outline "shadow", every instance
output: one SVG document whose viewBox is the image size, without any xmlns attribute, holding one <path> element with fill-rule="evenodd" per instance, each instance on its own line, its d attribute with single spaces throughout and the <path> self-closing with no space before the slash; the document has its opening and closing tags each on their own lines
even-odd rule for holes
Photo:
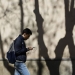
<svg viewBox="0 0 75 75">
<path fill-rule="evenodd" d="M 35 0 L 35 8 L 34 12 L 36 16 L 36 20 L 38 29 L 38 34 L 39 32 L 38 38 L 39 52 L 39 61 L 38 65 L 40 65 L 41 57 L 42 56 L 45 60 L 47 66 L 49 70 L 50 75 L 59 75 L 59 67 L 58 66 L 60 62 L 54 59 L 55 60 L 51 60 L 48 55 L 48 51 L 45 45 L 43 40 L 43 36 L 44 32 L 42 26 L 43 21 L 44 21 L 39 12 L 39 9 L 38 0 Z M 43 67 L 41 66 L 39 66 L 39 70 L 41 71 L 37 71 L 40 72 L 37 74 L 41 75 L 43 74 L 41 74 L 42 72 Z M 40 69 L 41 69 L 42 70 L 40 70 Z"/>
<path fill-rule="evenodd" d="M 1 32 L 0 34 L 0 45 L 2 57 L 3 64 L 6 69 L 7 69 L 10 74 L 10 75 L 14 75 L 14 69 L 15 71 L 14 67 L 10 66 L 9 62 L 5 59 L 5 54 L 3 48 L 3 44 L 1 36 Z M 21 9 L 21 33 L 24 27 L 23 18 L 24 20 L 23 16 L 24 17 L 22 4 L 22 0 L 19 0 L 19 4 Z"/>
<path fill-rule="evenodd" d="M 23 8 L 22 4 L 23 4 L 22 0 L 19 0 L 19 4 L 21 11 L 21 33 L 23 31 L 24 25 L 24 17 Z"/>
<path fill-rule="evenodd" d="M 11 66 L 10 66 L 8 62 L 5 58 L 5 56 L 3 48 L 3 43 L 1 37 L 1 33 L 0 35 L 0 45 L 1 51 L 3 62 L 4 67 L 8 70 L 11 75 L 14 75 L 14 68 Z"/>
<path fill-rule="evenodd" d="M 74 0 L 71 0 L 70 12 L 69 9 L 69 0 L 64 0 L 65 8 L 65 23 L 66 33 L 65 37 L 59 40 L 58 45 L 57 45 L 55 50 L 56 58 L 56 59 L 60 59 L 60 61 L 59 65 L 60 65 L 62 58 L 65 47 L 68 45 L 69 49 L 70 56 L 72 64 L 72 75 L 75 75 L 75 70 L 74 72 L 75 68 L 75 48 L 73 40 L 72 33 L 74 27 L 75 21 L 74 22 L 75 18 L 75 13 L 74 4 Z"/>
<path fill-rule="evenodd" d="M 38 63 L 36 64 L 40 67 L 39 68 L 37 72 L 37 75 L 42 75 L 43 67 L 44 67 L 40 60 L 36 62 Z"/>
<path fill-rule="evenodd" d="M 4 66 L 8 71 L 11 75 L 14 75 L 14 67 L 10 66 L 9 62 L 5 59 L 5 54 L 3 48 L 3 44 L 1 36 L 1 33 L 0 36 L 0 45 L 2 57 L 3 64 Z M 24 22 L 23 24 L 24 17 L 23 8 L 22 4 L 23 4 L 22 0 L 19 0 L 19 5 L 21 9 L 21 33 L 24 27 Z"/>
<path fill-rule="evenodd" d="M 43 36 L 44 32 L 42 27 L 43 19 L 40 14 L 39 11 L 39 9 L 38 0 L 35 0 L 35 8 L 34 12 L 36 16 L 36 20 L 38 28 L 38 34 L 39 32 L 38 38 L 39 52 L 39 62 L 41 58 L 41 55 L 45 60 L 45 61 L 50 73 L 50 75 L 60 75 L 59 72 L 59 67 L 62 60 L 63 53 L 66 46 L 68 45 L 69 49 L 70 56 L 72 63 L 72 73 L 73 71 L 72 75 L 75 75 L 74 68 L 75 70 L 75 48 L 73 40 L 72 33 L 74 27 L 75 21 L 74 22 L 75 18 L 75 13 L 74 4 L 74 0 L 71 1 L 70 12 L 69 9 L 69 0 L 64 0 L 65 8 L 65 29 L 66 27 L 65 31 L 66 29 L 66 33 L 65 37 L 59 40 L 58 44 L 55 49 L 56 58 L 53 60 L 50 59 L 47 53 L 48 51 L 45 45 L 43 40 Z M 38 74 L 41 75 L 41 72 Z M 40 70 L 40 67 L 39 68 Z"/>
</svg>

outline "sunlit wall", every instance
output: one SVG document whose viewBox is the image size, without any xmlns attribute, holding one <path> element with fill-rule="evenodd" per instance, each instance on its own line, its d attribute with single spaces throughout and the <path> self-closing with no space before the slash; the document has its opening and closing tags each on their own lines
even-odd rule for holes
<svg viewBox="0 0 75 75">
<path fill-rule="evenodd" d="M 59 45 L 60 41 L 65 38 L 67 32 L 67 28 L 71 28 L 71 26 L 72 22 L 68 27 L 66 24 L 65 9 L 65 5 L 64 0 L 39 0 L 39 10 L 41 15 L 44 20 L 42 24 L 42 29 L 38 26 L 36 20 L 36 16 L 33 11 L 35 8 L 35 0 L 0 0 L 0 41 L 0 57 L 1 63 L 2 65 L 0 67 L 2 67 L 1 71 L 2 75 L 5 75 L 5 71 L 8 75 L 12 75 L 12 74 L 8 68 L 12 68 L 7 66 L 14 66 L 9 64 L 6 66 L 5 64 L 6 62 L 7 61 L 2 59 L 6 59 L 6 52 L 7 52 L 12 41 L 21 33 L 22 29 L 27 28 L 27 27 L 31 29 L 33 33 L 29 40 L 25 41 L 25 42 L 28 48 L 29 46 L 34 47 L 35 47 L 33 51 L 27 52 L 27 59 L 28 61 L 26 63 L 31 74 L 32 75 L 51 75 L 50 73 L 50 69 L 48 67 L 47 63 L 44 61 L 45 59 L 44 55 L 41 54 L 46 53 L 43 51 L 46 51 L 49 58 L 47 59 L 54 60 L 56 57 L 55 51 L 57 48 L 57 46 L 61 46 L 62 45 L 66 43 L 64 43 Z M 59 68 L 60 75 L 72 75 L 72 63 L 70 59 L 70 53 L 71 49 L 68 44 L 66 44 L 63 49 L 63 54 L 61 59 L 60 54 L 58 58 L 66 61 L 61 61 Z M 72 27 L 73 27 L 71 31 L 73 33 L 72 37 L 74 43 L 75 37 L 74 30 L 75 32 L 74 26 L 75 22 Z M 41 59 L 40 64 L 41 62 L 42 69 L 41 73 L 40 74 L 37 72 L 40 72 L 39 70 L 39 66 L 41 66 L 37 64 L 40 62 L 36 60 Z M 37 43 L 39 42 L 38 37 L 40 33 L 43 37 L 42 39 L 40 36 L 40 42 L 42 43 L 41 49 L 40 46 L 41 44 Z M 71 10 L 70 5 L 71 7 L 71 0 L 66 0 L 69 1 L 69 11 Z M 61 51 L 61 47 L 60 49 L 58 55 Z M 40 29 L 40 32 L 38 32 L 38 29 Z M 41 41 L 43 38 L 43 42 Z M 42 31 L 43 33 L 43 34 L 41 33 Z M 46 50 L 43 49 L 46 48 Z M 69 59 L 69 61 L 66 60 Z M 73 14 L 72 12 L 71 14 Z M 75 19 L 74 17 L 73 19 Z M 66 69 L 68 70 L 65 70 Z"/>
</svg>

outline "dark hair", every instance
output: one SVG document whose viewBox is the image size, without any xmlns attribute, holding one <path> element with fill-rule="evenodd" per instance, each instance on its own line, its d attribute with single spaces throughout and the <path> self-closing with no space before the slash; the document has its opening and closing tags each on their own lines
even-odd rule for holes
<svg viewBox="0 0 75 75">
<path fill-rule="evenodd" d="M 23 35 L 24 33 L 32 35 L 32 32 L 29 28 L 25 28 L 22 32 Z"/>
</svg>

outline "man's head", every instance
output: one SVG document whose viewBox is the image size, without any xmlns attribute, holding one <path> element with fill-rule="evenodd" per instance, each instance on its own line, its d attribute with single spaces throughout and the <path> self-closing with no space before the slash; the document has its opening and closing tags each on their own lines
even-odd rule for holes
<svg viewBox="0 0 75 75">
<path fill-rule="evenodd" d="M 27 28 L 23 30 L 22 33 L 23 38 L 26 40 L 30 37 L 31 34 L 32 36 L 32 31 L 28 28 Z"/>
</svg>

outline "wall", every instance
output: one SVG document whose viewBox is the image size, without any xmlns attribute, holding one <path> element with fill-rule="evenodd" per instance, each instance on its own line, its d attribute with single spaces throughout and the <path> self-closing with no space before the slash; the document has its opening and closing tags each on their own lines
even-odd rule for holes
<svg viewBox="0 0 75 75">
<path fill-rule="evenodd" d="M 27 45 L 27 47 L 32 46 L 32 47 L 36 47 L 33 51 L 27 52 L 27 61 L 26 63 L 29 70 L 31 74 L 32 75 L 56 75 L 54 74 L 61 75 L 75 75 L 74 71 L 73 71 L 75 67 L 74 61 L 75 55 L 75 46 L 74 48 L 75 40 L 75 33 L 74 35 L 75 29 L 74 27 L 75 23 L 75 11 L 74 0 L 39 0 L 39 15 L 40 13 L 42 20 L 43 18 L 43 23 L 39 18 L 39 22 L 37 21 L 36 20 L 36 13 L 35 15 L 33 11 L 35 8 L 35 0 L 0 0 L 0 61 L 1 65 L 0 66 L 0 70 L 2 74 L 0 75 L 5 75 L 6 73 L 9 75 L 13 75 L 14 70 L 14 66 L 8 63 L 8 62 L 6 59 L 6 52 L 7 52 L 12 41 L 21 33 L 23 29 L 27 27 L 31 29 L 33 33 L 33 35 L 28 39 L 30 40 L 25 41 Z"/>
</svg>

